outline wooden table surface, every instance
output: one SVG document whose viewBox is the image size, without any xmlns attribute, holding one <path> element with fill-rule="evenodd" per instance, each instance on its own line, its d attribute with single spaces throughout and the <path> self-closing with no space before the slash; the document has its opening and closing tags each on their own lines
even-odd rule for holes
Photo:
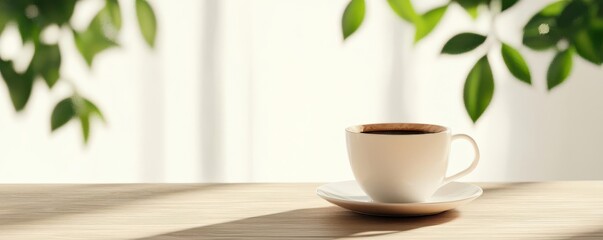
<svg viewBox="0 0 603 240">
<path fill-rule="evenodd" d="M 387 218 L 366 216 L 350 212 L 330 204 L 315 195 L 315 188 L 320 184 L 148 184 L 80 185 L 0 185 L 0 239 L 243 239 L 603 239 L 603 182 L 545 182 L 533 183 L 477 184 L 484 188 L 484 194 L 473 202 L 457 209 L 433 216 L 408 218 Z"/>
</svg>

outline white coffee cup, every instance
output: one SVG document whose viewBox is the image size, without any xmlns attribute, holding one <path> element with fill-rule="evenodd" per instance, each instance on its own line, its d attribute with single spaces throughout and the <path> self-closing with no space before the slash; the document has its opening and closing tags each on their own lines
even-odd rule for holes
<svg viewBox="0 0 603 240">
<path fill-rule="evenodd" d="M 347 147 L 351 166 L 355 177 L 360 186 L 374 201 L 388 203 L 421 202 L 433 195 L 438 188 L 471 172 L 476 168 L 480 156 L 477 144 L 470 136 L 463 134 L 452 135 L 448 128 L 436 125 L 411 123 L 379 123 L 353 126 L 346 128 Z M 475 152 L 475 158 L 469 167 L 459 173 L 446 177 L 446 173 L 451 142 L 458 139 L 464 139 L 472 144 Z"/>
</svg>

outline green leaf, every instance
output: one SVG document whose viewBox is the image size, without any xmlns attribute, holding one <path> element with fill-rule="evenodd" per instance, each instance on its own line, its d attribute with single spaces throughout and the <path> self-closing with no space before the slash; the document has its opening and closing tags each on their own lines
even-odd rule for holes
<svg viewBox="0 0 603 240">
<path fill-rule="evenodd" d="M 57 129 L 61 127 L 71 120 L 71 119 L 75 117 L 76 110 L 73 102 L 72 98 L 66 98 L 61 101 L 57 104 L 52 112 L 51 119 L 51 131 L 55 131 Z"/>
<path fill-rule="evenodd" d="M 37 42 L 39 41 L 39 33 L 47 26 L 55 24 L 59 26 L 70 21 L 74 9 L 76 0 L 53 0 L 49 1 L 45 0 L 0 0 L 0 34 L 5 24 L 12 21 L 16 22 L 23 43 L 30 42 L 30 41 Z"/>
<path fill-rule="evenodd" d="M 567 49 L 557 53 L 550 65 L 547 72 L 547 86 L 549 90 L 553 89 L 566 80 L 570 73 L 572 68 L 572 49 Z"/>
<path fill-rule="evenodd" d="M 464 93 L 463 95 L 465 107 L 470 117 L 475 124 L 488 107 L 492 99 L 494 91 L 494 83 L 493 76 L 487 56 L 483 56 L 474 66 L 469 73 L 464 86 Z"/>
<path fill-rule="evenodd" d="M 557 26 L 563 29 L 568 32 L 572 32 L 584 25 L 588 16 L 589 7 L 585 3 L 580 0 L 574 0 L 569 3 L 563 10 L 556 19 L 557 23 Z"/>
<path fill-rule="evenodd" d="M 388 2 L 391 8 L 398 16 L 407 21 L 413 23 L 415 23 L 421 20 L 421 18 L 419 14 L 415 11 L 413 6 L 410 0 L 388 0 Z"/>
<path fill-rule="evenodd" d="M 154 47 L 155 40 L 156 34 L 156 18 L 154 12 L 152 8 L 146 0 L 136 0 L 136 10 L 139 26 L 143 36 L 147 43 L 150 47 Z M 352 0 L 355 1 L 360 1 L 358 0 Z M 364 4 L 363 0 L 362 0 L 363 4 Z"/>
<path fill-rule="evenodd" d="M 505 63 L 507 67 L 512 74 L 514 76 L 518 79 L 526 83 L 531 84 L 531 77 L 529 69 L 524 59 L 518 51 L 507 44 L 503 43 L 501 49 L 502 56 Z"/>
<path fill-rule="evenodd" d="M 100 110 L 90 101 L 76 94 L 71 97 L 65 99 L 59 102 L 55 107 L 52 113 L 51 120 L 51 126 L 52 132 L 64 125 L 71 120 L 77 117 L 81 125 L 84 143 L 87 143 L 90 135 L 90 121 L 93 116 L 99 117 L 103 121 L 105 121 Z"/>
<path fill-rule="evenodd" d="M 570 1 L 571 0 L 561 0 L 559 1 L 558 1 L 548 5 L 539 12 L 539 15 L 546 16 L 557 16 L 563 11 L 566 6 Z"/>
<path fill-rule="evenodd" d="M 110 16 L 111 21 L 113 25 L 116 29 L 118 31 L 121 29 L 122 25 L 122 20 L 120 6 L 117 0 L 107 0 L 106 3 L 106 7 Z"/>
<path fill-rule="evenodd" d="M 501 7 L 501 11 L 504 11 L 508 9 L 509 8 L 510 8 L 518 2 L 518 0 L 502 0 L 501 5 L 502 5 Z"/>
<path fill-rule="evenodd" d="M 485 36 L 473 33 L 461 33 L 451 38 L 444 46 L 441 53 L 452 54 L 458 54 L 470 51 L 474 49 L 480 45 L 486 40 Z"/>
<path fill-rule="evenodd" d="M 28 41 L 33 41 L 39 39 L 40 29 L 36 23 L 31 19 L 28 18 L 24 15 L 20 15 L 17 19 L 17 26 L 23 43 L 30 42 Z"/>
<path fill-rule="evenodd" d="M 30 66 L 35 73 L 35 74 L 39 74 L 42 76 L 49 87 L 52 88 L 59 78 L 60 74 L 59 72 L 61 64 L 61 55 L 59 47 L 57 44 L 52 45 L 38 44 L 36 47 L 34 55 Z"/>
<path fill-rule="evenodd" d="M 5 27 L 11 19 L 9 15 L 5 11 L 4 3 L 1 0 L 0 3 L 0 34 L 1 36 Z"/>
<path fill-rule="evenodd" d="M 116 42 L 118 32 L 121 27 L 121 18 L 119 14 L 119 7 L 113 6 L 118 3 L 108 0 L 104 8 L 100 10 L 92 20 L 87 29 L 81 32 L 74 31 L 74 35 L 76 46 L 88 65 L 91 66 L 96 55 L 110 48 L 118 45 Z"/>
<path fill-rule="evenodd" d="M 577 53 L 584 59 L 593 63 L 599 65 L 603 62 L 603 56 L 600 55 L 603 54 L 603 40 L 601 36 L 602 34 L 589 29 L 589 30 L 582 29 L 575 34 L 572 41 Z"/>
<path fill-rule="evenodd" d="M 421 21 L 416 24 L 415 43 L 419 41 L 430 33 L 435 28 L 442 18 L 446 11 L 448 6 L 447 5 L 440 7 L 436 8 L 429 11 L 422 16 L 421 17 Z"/>
<path fill-rule="evenodd" d="M 83 138 L 85 145 L 88 142 L 90 134 L 90 119 L 88 114 L 80 114 L 79 117 L 80 122 L 82 130 Z"/>
<path fill-rule="evenodd" d="M 341 26 L 344 40 L 354 33 L 361 25 L 365 16 L 365 4 L 364 0 L 351 0 L 345 9 L 342 18 Z"/>
<path fill-rule="evenodd" d="M 117 46 L 117 43 L 106 37 L 102 34 L 89 28 L 89 29 L 83 32 L 75 32 L 74 30 L 74 35 L 76 46 L 88 65 L 88 66 L 92 66 L 93 61 L 96 55 L 105 50 L 112 47 Z"/>
<path fill-rule="evenodd" d="M 595 17 L 601 19 L 599 18 L 603 18 L 603 1 L 600 1 L 600 0 L 595 3 L 597 3 L 596 6 L 597 6 L 596 8 Z"/>
<path fill-rule="evenodd" d="M 469 7 L 465 8 L 466 11 L 469 16 L 473 19 L 477 19 L 477 18 L 479 15 L 478 6 L 471 6 L 473 7 Z"/>
<path fill-rule="evenodd" d="M 102 8 L 92 20 L 88 27 L 86 31 L 93 32 L 94 34 L 101 35 L 105 38 L 116 42 L 119 30 L 121 27 L 121 18 L 117 19 L 113 16 L 112 9 L 113 9 L 112 4 L 108 1 L 104 8 Z"/>
<path fill-rule="evenodd" d="M 485 0 L 452 0 L 457 3 L 474 19 L 476 19 L 478 16 L 478 9 L 479 5 L 487 3 L 487 1 Z"/>
<path fill-rule="evenodd" d="M 22 111 L 25 107 L 30 97 L 32 91 L 33 85 L 34 76 L 32 71 L 27 71 L 23 74 L 17 73 L 14 69 L 12 61 L 5 61 L 0 58 L 0 73 L 5 82 L 8 89 L 14 107 L 16 111 Z"/>
<path fill-rule="evenodd" d="M 523 36 L 522 43 L 528 47 L 534 50 L 545 50 L 556 46 L 557 43 L 562 37 L 561 33 L 556 25 L 554 18 L 550 18 L 538 16 L 535 16 L 524 28 L 524 32 Z"/>
<path fill-rule="evenodd" d="M 102 113 L 98 107 L 93 103 L 87 99 L 84 99 L 84 106 L 87 112 L 96 116 L 104 122 L 106 122 L 106 121 Z"/>
<path fill-rule="evenodd" d="M 562 34 L 558 26 L 556 17 L 562 12 L 568 1 L 558 1 L 546 7 L 537 14 L 533 16 L 523 28 L 523 44 L 534 50 L 545 50 L 556 46 L 557 42 L 562 38 Z"/>
<path fill-rule="evenodd" d="M 62 25 L 69 22 L 73 13 L 75 8 L 76 0 L 54 0 L 50 1 L 44 0 L 36 0 L 33 4 L 37 7 L 39 14 L 36 20 L 39 24 L 43 27 L 53 24 Z"/>
<path fill-rule="evenodd" d="M 593 10 L 597 11 L 593 14 L 589 20 L 589 28 L 594 29 L 592 28 L 599 30 L 603 29 L 603 3 L 602 1 L 598 8 Z"/>
<path fill-rule="evenodd" d="M 0 17 L 0 34 L 1 36 L 5 27 L 5 23 L 4 25 L 3 20 L 1 16 Z"/>
<path fill-rule="evenodd" d="M 99 118 L 104 122 L 106 122 L 101 112 L 97 106 L 89 100 L 79 96 L 73 96 L 76 113 L 80 121 L 84 142 L 87 143 L 90 135 L 90 122 L 91 118 L 95 116 Z"/>
</svg>

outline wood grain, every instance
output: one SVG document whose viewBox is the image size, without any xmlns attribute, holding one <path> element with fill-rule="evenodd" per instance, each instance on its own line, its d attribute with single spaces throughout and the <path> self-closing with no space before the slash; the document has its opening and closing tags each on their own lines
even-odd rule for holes
<svg viewBox="0 0 603 240">
<path fill-rule="evenodd" d="M 0 239 L 251 239 L 491 239 L 603 239 L 603 182 L 546 182 L 532 183 L 480 184 L 484 189 L 484 195 L 473 202 L 456 210 L 429 217 L 401 218 L 382 218 L 359 215 L 334 206 L 315 196 L 314 190 L 320 184 L 137 184 L 115 185 L 0 185 Z"/>
</svg>

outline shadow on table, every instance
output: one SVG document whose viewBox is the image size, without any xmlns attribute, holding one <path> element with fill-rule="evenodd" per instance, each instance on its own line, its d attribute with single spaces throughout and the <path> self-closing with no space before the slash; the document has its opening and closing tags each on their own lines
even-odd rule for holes
<svg viewBox="0 0 603 240">
<path fill-rule="evenodd" d="M 566 239 L 571 240 L 599 240 L 603 239 L 603 229 L 599 229 L 599 230 L 588 232 L 587 232 L 569 237 Z"/>
<path fill-rule="evenodd" d="M 495 183 L 481 184 L 481 186 L 484 192 L 484 196 L 503 194 L 506 192 L 511 191 L 515 191 L 518 189 L 529 188 L 541 183 L 535 182 L 512 182 L 508 183 Z"/>
<path fill-rule="evenodd" d="M 74 185 L 38 185 L 34 187 L 14 185 L 0 189 L 0 231 L 3 227 L 76 214 L 80 214 L 118 207 L 133 203 L 137 201 L 153 198 L 164 197 L 174 194 L 191 191 L 206 190 L 219 187 L 220 185 L 185 184 L 175 185 L 133 184 L 79 184 Z"/>
<path fill-rule="evenodd" d="M 267 215 L 212 225 L 193 228 L 138 239 L 140 240 L 173 239 L 297 239 L 302 238 L 325 239 L 333 239 L 348 237 L 361 239 L 366 237 L 391 234 L 429 226 L 441 224 L 452 221 L 459 216 L 459 211 L 453 210 L 432 216 L 399 218 L 366 216 L 348 211 L 337 207 L 302 209 Z"/>
</svg>

